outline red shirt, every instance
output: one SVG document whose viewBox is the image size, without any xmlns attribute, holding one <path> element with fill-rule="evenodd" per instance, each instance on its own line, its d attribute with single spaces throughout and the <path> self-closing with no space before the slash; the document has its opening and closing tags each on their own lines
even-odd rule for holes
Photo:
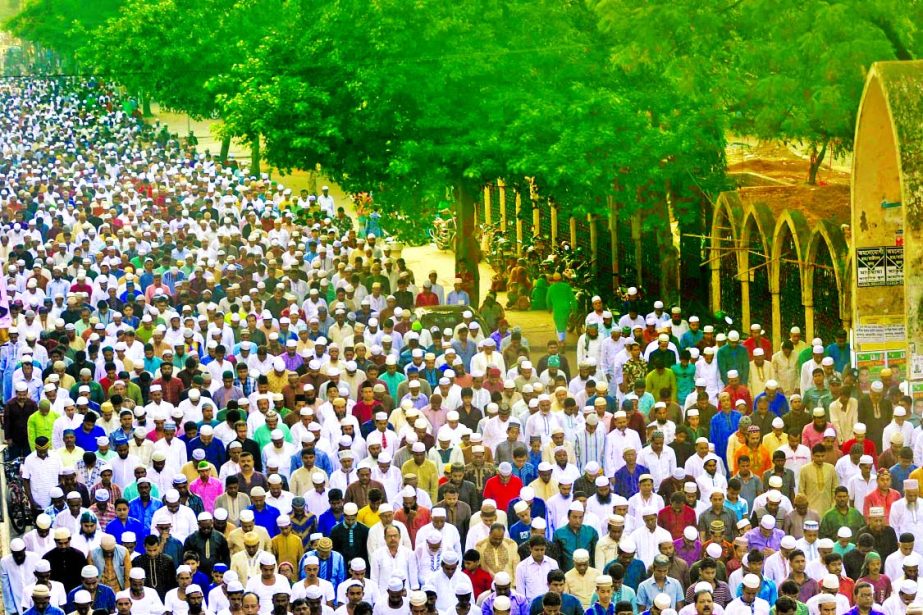
<svg viewBox="0 0 923 615">
<path fill-rule="evenodd" d="M 434 306 L 439 305 L 438 295 L 432 292 L 428 293 L 421 292 L 417 294 L 415 303 L 417 307 L 424 306 Z"/>
<path fill-rule="evenodd" d="M 382 404 L 376 400 L 373 400 L 370 404 L 361 400 L 353 406 L 352 413 L 355 418 L 359 421 L 360 425 L 372 419 L 376 411 L 380 410 L 384 411 Z"/>
<path fill-rule="evenodd" d="M 758 345 L 754 338 L 750 337 L 742 342 L 742 345 L 747 349 L 750 359 L 753 360 L 753 352 L 757 346 L 764 350 L 764 356 L 768 361 L 772 356 L 772 348 L 771 343 L 766 337 L 761 337 Z"/>
<path fill-rule="evenodd" d="M 501 475 L 495 475 L 486 481 L 484 488 L 484 497 L 496 500 L 498 510 L 506 511 L 509 507 L 509 503 L 514 499 L 518 498 L 523 485 L 521 479 L 516 476 L 511 475 L 507 484 L 501 484 Z"/>
<path fill-rule="evenodd" d="M 473 572 L 466 569 L 462 570 L 470 579 L 474 590 L 472 596 L 476 597 L 483 593 L 491 590 L 492 588 L 493 577 L 490 573 L 479 566 Z"/>
<path fill-rule="evenodd" d="M 896 490 L 892 488 L 886 494 L 882 494 L 880 490 L 876 489 L 869 493 L 865 497 L 863 515 L 868 518 L 871 507 L 884 507 L 884 518 L 889 519 L 891 505 L 895 502 L 901 499 L 901 494 Z"/>
<path fill-rule="evenodd" d="M 863 447 L 863 454 L 872 456 L 874 460 L 878 457 L 876 445 L 869 438 L 865 438 L 862 443 Z M 852 446 L 859 442 L 854 438 L 843 443 L 840 448 L 843 455 L 848 455 Z"/>
<path fill-rule="evenodd" d="M 689 506 L 684 504 L 683 509 L 680 513 L 676 513 L 671 506 L 667 506 L 658 512 L 658 525 L 670 532 L 674 540 L 682 538 L 684 529 L 688 526 L 696 526 L 697 524 L 695 511 Z"/>
<path fill-rule="evenodd" d="M 180 396 L 184 389 L 182 381 L 177 377 L 172 377 L 168 380 L 161 378 L 157 379 L 153 383 L 161 386 L 164 400 L 176 406 L 180 403 Z"/>
</svg>

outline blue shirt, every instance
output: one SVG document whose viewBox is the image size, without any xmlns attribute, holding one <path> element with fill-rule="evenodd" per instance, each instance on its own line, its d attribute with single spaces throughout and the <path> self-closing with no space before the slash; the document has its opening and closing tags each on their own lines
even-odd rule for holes
<svg viewBox="0 0 923 615">
<path fill-rule="evenodd" d="M 825 349 L 825 355 L 833 358 L 835 371 L 840 372 L 849 365 L 850 357 L 850 346 L 848 342 L 842 348 L 834 342 L 828 345 Z"/>
<path fill-rule="evenodd" d="M 201 438 L 197 436 L 186 443 L 187 455 L 187 459 L 193 459 L 192 454 L 195 449 L 203 449 L 205 453 L 205 459 L 211 463 L 218 469 L 227 461 L 227 456 L 224 445 L 220 439 L 214 437 L 207 445 L 202 442 Z"/>
<path fill-rule="evenodd" d="M 789 411 L 789 406 L 787 398 L 781 392 L 777 391 L 776 395 L 769 401 L 769 411 L 773 413 L 776 416 L 781 417 Z M 753 410 L 755 411 L 758 400 L 764 397 L 768 397 L 765 391 L 756 396 L 753 401 Z"/>
<path fill-rule="evenodd" d="M 117 518 L 112 519 L 106 526 L 106 533 L 115 537 L 117 544 L 122 544 L 122 535 L 126 532 L 134 532 L 136 539 L 135 553 L 144 553 L 144 540 L 149 533 L 149 530 L 145 528 L 138 519 L 129 516 L 127 520 L 124 522 Z"/>
<path fill-rule="evenodd" d="M 104 609 L 111 613 L 115 611 L 115 594 L 113 590 L 100 582 L 97 586 L 95 598 L 92 604 L 92 610 L 99 609 Z M 66 607 L 67 612 L 72 612 L 76 610 L 74 599 L 77 592 L 83 589 L 82 583 L 68 593 Z"/>
<path fill-rule="evenodd" d="M 138 536 L 138 542 L 143 544 L 143 539 L 150 531 L 153 514 L 163 505 L 162 501 L 153 499 L 145 506 L 139 497 L 132 500 L 129 504 L 129 517 L 139 520 L 145 530 L 143 534 Z"/>
<path fill-rule="evenodd" d="M 533 519 L 538 518 L 546 519 L 547 515 L 547 508 L 543 499 L 534 496 L 530 509 L 530 514 Z M 509 520 L 517 519 L 514 509 L 515 504 L 519 502 L 521 498 L 517 497 L 510 501 L 506 512 Z M 528 484 L 524 482 L 523 484 Z"/>
<path fill-rule="evenodd" d="M 633 558 L 626 568 L 623 579 L 623 586 L 628 586 L 633 590 L 637 590 L 640 584 L 647 576 L 645 567 L 641 559 Z M 603 570 L 604 575 L 609 573 L 606 571 L 611 565 L 619 561 L 617 557 L 606 564 Z"/>
<path fill-rule="evenodd" d="M 463 290 L 457 291 L 451 290 L 446 297 L 446 305 L 470 305 L 470 298 L 467 292 Z"/>
<path fill-rule="evenodd" d="M 65 615 L 64 611 L 50 604 L 49 604 L 43 612 L 39 612 L 34 606 L 26 611 L 24 615 Z"/>
<path fill-rule="evenodd" d="M 99 449 L 95 439 L 101 436 L 106 436 L 105 430 L 95 424 L 88 434 L 84 429 L 82 424 L 81 426 L 74 430 L 77 446 L 82 448 L 86 452 L 95 452 Z"/>
<path fill-rule="evenodd" d="M 339 553 L 335 551 L 331 551 L 330 555 L 326 560 L 319 557 L 317 551 L 310 551 L 304 555 L 299 565 L 300 578 L 304 579 L 304 563 L 306 558 L 311 555 L 318 556 L 319 568 L 318 577 L 328 581 L 333 585 L 335 589 L 346 579 L 346 570 L 343 556 Z"/>
<path fill-rule="evenodd" d="M 538 477 L 536 467 L 527 461 L 522 468 L 517 468 L 515 464 L 512 464 L 512 474 L 520 478 L 523 485 L 528 485 Z"/>
<path fill-rule="evenodd" d="M 615 611 L 615 603 L 610 601 L 608 608 L 604 609 L 597 601 L 591 607 L 586 610 L 585 615 L 614 615 Z"/>
<path fill-rule="evenodd" d="M 580 602 L 575 596 L 564 592 L 561 596 L 562 600 L 562 604 L 560 613 L 563 615 L 584 615 L 585 611 Z M 530 615 L 538 615 L 543 612 L 542 601 L 543 595 L 533 599 L 530 609 Z"/>
<path fill-rule="evenodd" d="M 278 509 L 265 503 L 263 510 L 258 510 L 252 505 L 246 509 L 252 510 L 254 514 L 254 521 L 256 525 L 265 528 L 271 537 L 275 537 L 280 531 L 277 523 L 277 519 L 281 514 Z"/>
<path fill-rule="evenodd" d="M 318 518 L 318 527 L 317 531 L 328 537 L 330 532 L 337 524 L 343 520 L 343 514 L 338 518 L 334 515 L 332 511 L 328 509 Z"/>
<path fill-rule="evenodd" d="M 756 597 L 766 600 L 770 605 L 774 605 L 777 599 L 777 589 L 775 583 L 765 578 L 761 578 L 761 587 Z M 737 598 L 742 596 L 743 585 L 742 583 L 738 585 L 735 595 Z M 775 530 L 780 532 L 780 530 Z"/>
<path fill-rule="evenodd" d="M 639 492 L 639 479 L 641 475 L 651 473 L 644 465 L 636 464 L 634 471 L 629 471 L 627 465 L 619 469 L 614 476 L 614 487 L 613 492 L 627 498 L 629 498 Z"/>
<path fill-rule="evenodd" d="M 529 540 L 531 533 L 531 525 L 527 525 L 518 520 L 509 528 L 510 538 L 514 540 L 519 546 Z"/>
<path fill-rule="evenodd" d="M 664 593 L 671 597 L 671 607 L 675 608 L 678 602 L 686 600 L 681 583 L 673 577 L 665 577 L 663 589 L 658 588 L 653 576 L 640 583 L 637 590 L 637 602 L 648 607 L 653 604 L 654 598 L 660 593 Z"/>
<path fill-rule="evenodd" d="M 710 438 L 715 446 L 715 454 L 724 462 L 724 466 L 728 467 L 726 456 L 729 438 L 737 431 L 741 415 L 738 411 L 732 410 L 728 413 L 721 411 L 716 414 L 712 419 L 710 423 Z"/>
<path fill-rule="evenodd" d="M 910 473 L 917 469 L 916 465 L 912 463 L 908 465 L 906 469 L 899 463 L 897 463 L 890 468 L 890 472 L 892 479 L 892 487 L 903 495 L 903 484 L 906 479 L 909 478 Z"/>
</svg>

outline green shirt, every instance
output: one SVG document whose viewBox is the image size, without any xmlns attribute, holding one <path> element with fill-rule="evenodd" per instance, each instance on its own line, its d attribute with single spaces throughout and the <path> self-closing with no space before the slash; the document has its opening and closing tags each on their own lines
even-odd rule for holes
<svg viewBox="0 0 923 615">
<path fill-rule="evenodd" d="M 852 532 L 854 537 L 858 537 L 858 531 L 865 525 L 865 520 L 862 514 L 855 507 L 849 507 L 845 514 L 840 512 L 835 506 L 824 514 L 820 525 L 819 534 L 821 538 L 829 538 L 836 541 L 838 530 L 842 527 L 848 527 Z"/>
<path fill-rule="evenodd" d="M 27 424 L 27 429 L 28 439 L 31 450 L 35 450 L 35 441 L 38 436 L 45 436 L 51 441 L 54 421 L 60 416 L 53 411 L 49 411 L 47 415 L 40 412 L 33 413 L 28 419 Z"/>
</svg>

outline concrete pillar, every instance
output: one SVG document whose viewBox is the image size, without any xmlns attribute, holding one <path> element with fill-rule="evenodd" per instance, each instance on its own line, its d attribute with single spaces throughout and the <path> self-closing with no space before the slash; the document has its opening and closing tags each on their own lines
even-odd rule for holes
<svg viewBox="0 0 923 615">
<path fill-rule="evenodd" d="M 557 245 L 558 225 L 558 209 L 557 205 L 552 204 L 550 208 L 551 222 L 551 241 L 553 245 Z"/>
<path fill-rule="evenodd" d="M 491 199 L 491 191 L 489 185 L 484 188 L 483 206 L 484 208 L 484 218 L 485 224 L 492 224 Z"/>
<path fill-rule="evenodd" d="M 508 223 L 506 211 L 506 187 L 505 183 L 502 179 L 498 179 L 498 186 L 499 198 L 500 218 L 501 230 L 506 232 Z"/>
<path fill-rule="evenodd" d="M 523 231 L 523 226 L 521 216 L 521 195 L 518 190 L 515 194 L 515 209 L 516 221 L 515 221 L 517 245 L 517 254 L 521 255 L 522 251 Z"/>
<path fill-rule="evenodd" d="M 781 330 L 782 326 L 781 307 L 780 294 L 778 288 L 771 291 L 772 319 L 772 337 L 771 341 L 773 348 L 778 349 L 781 347 L 782 339 Z"/>
</svg>

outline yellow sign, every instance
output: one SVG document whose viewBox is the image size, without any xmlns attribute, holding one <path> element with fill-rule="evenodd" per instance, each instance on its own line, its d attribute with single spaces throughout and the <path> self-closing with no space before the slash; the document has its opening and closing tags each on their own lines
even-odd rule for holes
<svg viewBox="0 0 923 615">
<path fill-rule="evenodd" d="M 904 349 L 906 345 L 906 328 L 903 316 L 860 316 L 855 331 L 855 339 L 857 350 L 863 351 Z"/>
</svg>

